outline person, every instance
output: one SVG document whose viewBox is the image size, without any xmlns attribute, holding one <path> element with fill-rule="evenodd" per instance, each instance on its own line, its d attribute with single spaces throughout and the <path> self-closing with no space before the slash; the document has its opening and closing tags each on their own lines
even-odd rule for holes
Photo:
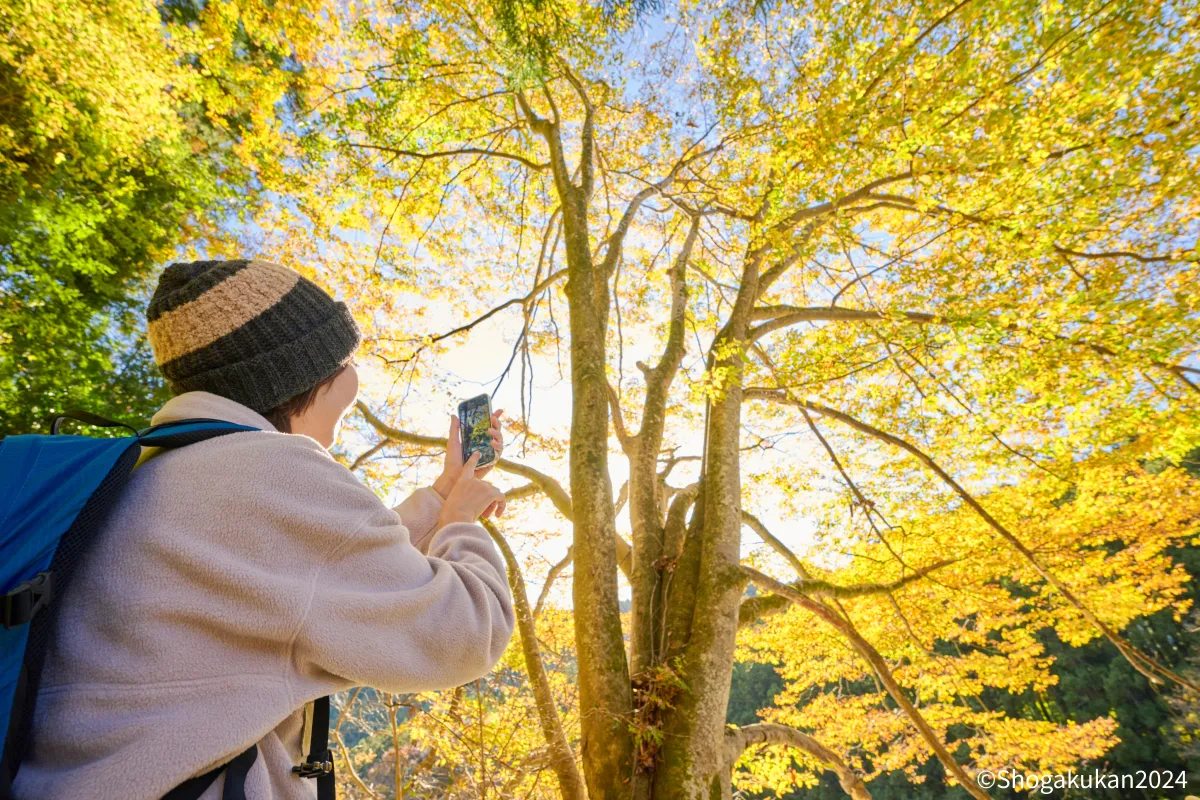
<svg viewBox="0 0 1200 800">
<path fill-rule="evenodd" d="M 164 270 L 148 307 L 148 331 L 155 358 L 174 396 L 153 417 L 152 424 L 191 418 L 219 419 L 258 428 L 144 456 L 63 597 L 36 704 L 30 750 L 14 783 L 17 800 L 68 798 L 148 800 L 229 761 L 257 742 L 258 755 L 244 781 L 247 800 L 313 799 L 316 784 L 290 772 L 305 756 L 305 706 L 317 698 L 361 685 L 399 694 L 455 687 L 485 675 L 502 655 L 514 629 L 514 611 L 504 562 L 478 518 L 504 511 L 504 495 L 474 471 L 477 454 L 463 464 L 456 419 L 452 419 L 443 472 L 392 509 L 328 452 L 359 390 L 353 356 L 362 337 L 346 306 L 288 267 L 258 260 L 175 263 Z M 221 798 L 223 775 L 201 795 L 206 800 Z M 491 430 L 496 451 L 502 450 L 497 411 Z"/>
</svg>

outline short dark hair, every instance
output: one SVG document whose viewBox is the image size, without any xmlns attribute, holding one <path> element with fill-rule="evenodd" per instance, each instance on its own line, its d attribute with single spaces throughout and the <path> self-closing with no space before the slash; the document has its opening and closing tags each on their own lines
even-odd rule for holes
<svg viewBox="0 0 1200 800">
<path fill-rule="evenodd" d="M 326 388 L 349 366 L 348 362 L 340 367 L 330 376 L 306 391 L 294 396 L 262 414 L 279 432 L 291 433 L 290 419 L 307 411 L 315 402 L 320 392 Z"/>
</svg>

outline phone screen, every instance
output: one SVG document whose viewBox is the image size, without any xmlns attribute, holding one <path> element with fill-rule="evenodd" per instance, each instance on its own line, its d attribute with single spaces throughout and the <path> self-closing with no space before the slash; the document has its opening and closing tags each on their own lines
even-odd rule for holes
<svg viewBox="0 0 1200 800">
<path fill-rule="evenodd" d="M 463 451 L 462 455 L 464 463 L 473 452 L 479 451 L 481 455 L 477 467 L 487 465 L 495 461 L 496 455 L 491 445 L 491 438 L 488 432 L 491 419 L 490 401 L 488 395 L 482 394 L 459 403 L 458 412 Z"/>
</svg>

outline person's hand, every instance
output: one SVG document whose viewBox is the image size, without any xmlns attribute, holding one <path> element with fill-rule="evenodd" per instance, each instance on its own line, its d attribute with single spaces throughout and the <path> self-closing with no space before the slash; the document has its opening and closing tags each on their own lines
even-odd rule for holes
<svg viewBox="0 0 1200 800">
<path fill-rule="evenodd" d="M 461 432 L 458 416 L 452 413 L 442 474 L 434 482 L 433 487 L 443 499 L 447 497 L 463 469 Z M 489 430 L 491 445 L 495 452 L 498 461 L 503 451 L 503 438 L 499 420 L 504 410 L 500 409 L 492 414 Z M 475 471 L 475 477 L 482 479 L 493 467 L 489 465 Z"/>
<path fill-rule="evenodd" d="M 438 529 L 455 522 L 474 522 L 481 517 L 486 518 L 492 515 L 501 516 L 505 508 L 505 498 L 500 489 L 474 476 L 474 468 L 480 457 L 480 452 L 474 452 L 463 466 L 458 477 L 445 499 L 438 521 Z"/>
</svg>

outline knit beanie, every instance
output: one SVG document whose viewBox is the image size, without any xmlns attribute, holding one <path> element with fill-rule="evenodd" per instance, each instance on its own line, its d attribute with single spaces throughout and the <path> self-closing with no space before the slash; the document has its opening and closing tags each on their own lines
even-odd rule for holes
<svg viewBox="0 0 1200 800">
<path fill-rule="evenodd" d="M 202 390 L 221 395 L 263 414 L 330 377 L 353 356 L 361 341 L 361 332 L 343 302 L 337 302 L 318 286 L 287 267 L 258 259 L 172 263 L 161 275 L 147 311 L 149 336 L 156 360 L 173 394 Z"/>
</svg>

